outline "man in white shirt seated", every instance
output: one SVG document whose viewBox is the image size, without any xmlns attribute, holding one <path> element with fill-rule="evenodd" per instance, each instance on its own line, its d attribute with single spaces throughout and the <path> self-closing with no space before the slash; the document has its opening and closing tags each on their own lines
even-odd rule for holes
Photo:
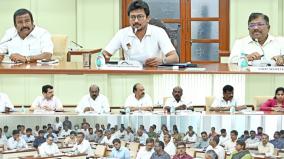
<svg viewBox="0 0 284 159">
<path fill-rule="evenodd" d="M 38 151 L 39 149 L 39 155 L 42 157 L 50 157 L 55 156 L 61 153 L 59 150 L 59 149 L 56 143 L 54 143 L 53 139 L 54 139 L 52 135 L 48 135 L 46 141 L 47 142 L 45 142 L 39 146 Z"/>
<path fill-rule="evenodd" d="M 246 148 L 257 148 L 260 142 L 261 141 L 257 138 L 256 137 L 256 132 L 253 130 L 251 130 L 250 133 L 250 137 L 245 141 L 246 145 Z"/>
<path fill-rule="evenodd" d="M 171 135 L 169 134 L 164 134 L 164 140 L 163 140 L 165 145 L 164 150 L 166 152 L 171 156 L 174 156 L 176 153 L 176 148 L 175 144 L 171 141 Z"/>
<path fill-rule="evenodd" d="M 149 111 L 153 110 L 153 105 L 151 97 L 146 93 L 143 85 L 139 83 L 136 83 L 133 87 L 133 94 L 131 94 L 126 100 L 125 105 L 126 109 L 127 107 L 130 108 L 131 111 L 143 110 L 144 111 Z"/>
<path fill-rule="evenodd" d="M 230 133 L 230 140 L 227 140 L 224 144 L 226 152 L 227 150 L 230 154 L 231 153 L 235 150 L 236 143 L 238 138 L 238 132 L 236 130 L 232 130 Z"/>
<path fill-rule="evenodd" d="M 58 98 L 54 96 L 54 93 L 53 86 L 49 85 L 45 85 L 43 86 L 42 87 L 42 96 L 38 96 L 33 102 L 30 108 L 30 111 L 38 110 L 47 111 L 63 111 L 63 107 L 61 102 Z"/>
<path fill-rule="evenodd" d="M 26 63 L 35 62 L 38 60 L 47 59 L 48 61 L 51 57 L 53 52 L 53 44 L 51 40 L 51 36 L 49 32 L 44 29 L 34 25 L 33 17 L 30 11 L 26 9 L 18 9 L 14 14 L 14 27 L 7 30 L 4 36 L 1 40 L 0 51 L 0 62 L 4 59 L 4 54 L 8 53 L 12 62 L 19 62 Z"/>
<path fill-rule="evenodd" d="M 81 128 L 80 132 L 83 132 L 86 138 L 87 135 L 89 135 L 89 127 L 90 127 L 89 123 L 83 123 L 82 126 L 82 130 Z"/>
<path fill-rule="evenodd" d="M 117 138 L 113 140 L 113 143 L 114 147 L 112 149 L 110 157 L 112 158 L 121 159 L 130 159 L 130 153 L 128 149 L 129 148 L 123 147 L 125 146 L 121 146 L 121 141 Z"/>
<path fill-rule="evenodd" d="M 32 134 L 33 134 L 32 131 L 32 129 L 31 128 L 27 128 L 26 130 L 26 134 L 22 136 L 26 143 L 30 143 L 34 142 L 35 138 Z"/>
<path fill-rule="evenodd" d="M 174 47 L 171 42 L 165 30 L 159 27 L 148 24 L 150 19 L 150 12 L 149 7 L 147 3 L 143 1 L 134 1 L 129 5 L 128 12 L 130 26 L 125 28 L 121 29 L 110 42 L 107 46 L 103 52 L 106 61 L 109 61 L 111 56 L 119 49 L 122 48 L 124 51 L 125 58 L 128 59 L 138 61 L 146 66 L 155 67 L 161 64 L 166 63 L 179 63 L 179 58 Z"/>
<path fill-rule="evenodd" d="M 7 142 L 7 146 L 8 150 L 21 149 L 29 148 L 28 147 L 28 146 L 24 139 L 20 137 L 20 133 L 19 130 L 13 130 L 12 135 L 13 136 L 9 138 Z"/>
<path fill-rule="evenodd" d="M 147 138 L 146 142 L 146 146 L 139 149 L 138 154 L 137 153 L 136 159 L 150 159 L 150 158 L 154 152 L 154 148 L 153 150 L 154 144 L 154 139 L 150 138 Z"/>
<path fill-rule="evenodd" d="M 84 133 L 80 132 L 78 132 L 77 135 L 77 143 L 73 146 L 72 151 L 73 151 L 80 154 L 87 154 L 88 156 L 92 155 L 92 149 L 90 144 L 89 141 L 85 140 L 84 137 L 85 139 Z"/>
<path fill-rule="evenodd" d="M 106 130 L 105 132 L 105 136 L 104 137 L 100 143 L 100 144 L 111 145 L 112 145 L 112 143 L 115 138 L 112 134 L 110 130 Z"/>
<path fill-rule="evenodd" d="M 184 141 L 195 143 L 196 143 L 198 138 L 197 137 L 196 133 L 191 129 L 189 129 L 189 130 L 184 137 L 183 140 Z"/>
<path fill-rule="evenodd" d="M 7 141 L 7 139 L 6 135 L 2 132 L 2 128 L 0 128 L 0 145 L 6 145 Z"/>
<path fill-rule="evenodd" d="M 210 108 L 210 111 L 229 111 L 231 107 L 235 107 L 235 110 L 238 111 L 245 109 L 246 109 L 246 106 L 234 98 L 234 90 L 233 86 L 229 85 L 225 85 L 223 88 L 223 97 L 218 99 L 219 98 L 216 98 Z"/>
<path fill-rule="evenodd" d="M 103 132 L 103 130 L 99 129 L 101 130 L 96 131 L 95 139 L 94 142 L 97 143 L 101 143 L 101 141 L 102 141 L 104 137 Z"/>
<path fill-rule="evenodd" d="M 191 106 L 189 105 L 191 102 L 186 100 L 182 98 L 183 93 L 183 89 L 179 86 L 177 86 L 173 88 L 172 95 L 173 97 L 168 98 L 165 102 L 164 109 L 165 109 L 169 112 L 170 112 L 170 108 L 173 107 L 176 109 L 174 110 L 184 110 L 189 109 L 193 110 L 193 107 L 189 107 Z"/>
<path fill-rule="evenodd" d="M 284 48 L 283 44 L 284 42 L 284 38 L 282 37 L 275 37 L 269 34 L 270 27 L 269 20 L 268 16 L 263 14 L 264 13 L 251 13 L 248 20 L 248 26 L 249 36 L 246 37 L 235 41 L 235 43 L 233 47 L 230 55 L 229 62 L 234 63 L 238 63 L 241 53 L 245 54 L 249 61 L 259 60 L 263 58 L 263 59 L 268 60 L 275 60 L 277 65 L 283 65 L 284 63 L 283 54 L 282 52 Z"/>
<path fill-rule="evenodd" d="M 69 129 L 67 125 L 64 125 L 64 126 L 63 130 L 57 135 L 61 138 L 64 138 L 70 135 L 70 134 L 72 130 Z"/>
<path fill-rule="evenodd" d="M 134 135 L 132 130 L 131 127 L 127 127 L 125 136 L 124 136 L 123 140 L 127 142 L 133 142 L 134 140 Z"/>
<path fill-rule="evenodd" d="M 211 137 L 209 142 L 209 146 L 207 147 L 206 152 L 210 150 L 214 150 L 217 155 L 218 155 L 218 159 L 225 159 L 225 152 L 223 147 L 217 144 L 219 144 L 219 137 L 217 136 L 213 136 L 215 137 Z"/>
<path fill-rule="evenodd" d="M 144 132 L 145 131 L 139 128 L 137 131 L 137 133 L 135 137 L 135 142 L 139 142 L 140 144 L 145 145 L 146 143 L 146 139 L 147 141 L 148 135 Z"/>
<path fill-rule="evenodd" d="M 229 140 L 229 136 L 227 134 L 226 129 L 221 129 L 220 133 L 221 131 L 221 134 L 219 138 L 219 145 L 224 146 L 225 143 Z"/>
<path fill-rule="evenodd" d="M 6 93 L 1 93 L 0 91 L 0 114 L 1 112 L 5 112 L 7 113 L 11 111 L 14 111 L 14 106 L 11 102 L 8 96 L 9 95 L 4 94 Z"/>
<path fill-rule="evenodd" d="M 89 87 L 89 94 L 85 95 L 81 100 L 77 106 L 75 110 L 76 112 L 80 113 L 84 113 L 90 111 L 98 113 L 108 113 L 110 112 L 110 108 L 109 103 L 107 97 L 100 93 L 100 89 L 97 85 L 93 84 Z"/>
<path fill-rule="evenodd" d="M 259 143 L 258 148 L 258 152 L 260 153 L 264 153 L 266 157 L 267 155 L 268 157 L 273 155 L 274 151 L 274 145 L 270 143 L 269 142 L 269 136 L 266 134 L 262 134 L 261 142 Z"/>
<path fill-rule="evenodd" d="M 55 123 L 53 125 L 54 130 L 57 131 L 58 131 L 59 126 L 60 127 L 63 128 L 63 124 L 62 123 L 59 119 L 59 117 L 56 117 L 55 119 Z"/>
<path fill-rule="evenodd" d="M 93 128 L 88 128 L 88 132 L 89 132 L 86 136 L 86 140 L 87 140 L 91 142 L 91 141 L 95 141 L 96 135 L 93 130 Z"/>
<path fill-rule="evenodd" d="M 58 140 L 58 139 L 57 135 L 53 132 L 53 128 L 52 127 L 48 127 L 47 129 L 47 133 L 45 133 L 44 138 L 47 139 L 47 136 L 52 135 L 53 137 L 54 142 L 57 142 Z"/>
</svg>

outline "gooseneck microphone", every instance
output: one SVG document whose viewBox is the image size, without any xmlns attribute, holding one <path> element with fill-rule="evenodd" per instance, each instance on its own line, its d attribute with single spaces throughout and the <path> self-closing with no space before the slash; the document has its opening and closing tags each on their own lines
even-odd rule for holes
<svg viewBox="0 0 284 159">
<path fill-rule="evenodd" d="M 9 39 L 4 41 L 0 43 L 0 45 L 4 44 L 12 40 L 12 38 Z"/>
<path fill-rule="evenodd" d="M 73 41 L 71 41 L 72 43 L 81 48 L 83 48 L 83 46 Z"/>
</svg>

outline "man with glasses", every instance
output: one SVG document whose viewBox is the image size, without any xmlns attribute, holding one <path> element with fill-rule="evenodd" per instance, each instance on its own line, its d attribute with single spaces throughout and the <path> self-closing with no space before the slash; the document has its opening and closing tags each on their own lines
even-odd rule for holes
<svg viewBox="0 0 284 159">
<path fill-rule="evenodd" d="M 193 159 L 193 157 L 192 157 L 186 153 L 186 144 L 184 142 L 181 142 L 177 143 L 177 149 L 176 153 L 173 157 L 173 159 Z"/>
<path fill-rule="evenodd" d="M 275 37 L 269 34 L 270 28 L 269 20 L 268 16 L 263 14 L 264 13 L 253 13 L 249 16 L 248 23 L 249 36 L 243 38 L 236 41 L 231 52 L 229 60 L 232 63 L 237 63 L 239 58 L 241 54 L 242 53 L 246 54 L 247 57 L 249 61 L 260 60 L 262 57 L 267 60 L 275 60 L 277 65 L 283 65 L 284 63 L 283 53 L 284 49 L 284 38 L 282 37 Z"/>
<path fill-rule="evenodd" d="M 133 60 L 138 61 L 146 66 L 154 67 L 164 63 L 179 63 L 179 58 L 174 47 L 171 42 L 166 32 L 162 28 L 158 27 L 148 24 L 150 19 L 150 12 L 149 7 L 147 3 L 141 0 L 137 1 L 134 1 L 129 5 L 128 10 L 128 14 L 129 18 L 130 26 L 122 29 L 117 33 L 107 46 L 103 52 L 106 61 L 109 61 L 111 56 L 119 49 L 122 48 L 124 51 L 124 55 L 126 60 Z"/>
</svg>

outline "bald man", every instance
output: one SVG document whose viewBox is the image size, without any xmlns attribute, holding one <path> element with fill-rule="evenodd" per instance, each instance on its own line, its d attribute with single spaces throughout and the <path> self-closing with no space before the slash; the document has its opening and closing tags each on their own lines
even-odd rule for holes
<svg viewBox="0 0 284 159">
<path fill-rule="evenodd" d="M 107 97 L 101 94 L 98 86 L 94 84 L 92 84 L 89 88 L 89 94 L 85 95 L 81 100 L 77 106 L 75 110 L 75 111 L 79 113 L 83 113 L 91 111 L 98 113 L 106 113 L 110 112 L 110 108 L 109 103 Z"/>
<path fill-rule="evenodd" d="M 164 108 L 165 109 L 169 111 L 172 106 L 176 107 L 175 108 L 175 110 L 184 110 L 189 109 L 193 110 L 193 107 L 189 106 L 191 102 L 190 101 L 186 101 L 186 100 L 182 98 L 183 93 L 183 89 L 179 86 L 177 86 L 173 88 L 172 95 L 173 97 L 167 99 L 165 103 Z"/>
</svg>

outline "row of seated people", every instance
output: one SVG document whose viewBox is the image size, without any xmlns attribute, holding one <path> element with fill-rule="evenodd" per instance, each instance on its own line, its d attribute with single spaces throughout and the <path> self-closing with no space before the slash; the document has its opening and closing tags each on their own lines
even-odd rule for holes
<svg viewBox="0 0 284 159">
<path fill-rule="evenodd" d="M 102 113 L 110 113 L 110 108 L 109 103 L 107 97 L 100 93 L 100 89 L 97 85 L 93 84 L 89 87 L 89 94 L 85 95 L 81 100 L 77 106 L 75 111 L 79 113 L 91 112 Z M 151 97 L 146 93 L 143 84 L 138 83 L 133 86 L 133 94 L 129 95 L 125 102 L 124 108 L 129 111 L 136 111 L 138 110 L 149 111 L 153 110 L 153 103 Z M 63 111 L 63 106 L 61 102 L 58 98 L 54 96 L 53 86 L 49 85 L 43 85 L 42 88 L 42 96 L 39 96 L 35 99 L 30 108 L 30 111 Z M 223 88 L 223 97 L 217 98 L 215 99 L 210 107 L 210 111 L 230 111 L 233 107 L 236 111 L 245 110 L 248 108 L 244 103 L 240 103 L 234 96 L 234 88 L 230 85 L 225 85 Z M 193 110 L 191 102 L 187 100 L 182 97 L 183 93 L 183 89 L 179 86 L 173 87 L 172 96 L 165 101 L 164 110 L 170 111 L 175 110 L 184 110 L 188 109 Z M 274 99 L 269 99 L 261 105 L 260 110 L 265 111 L 284 111 L 284 87 L 280 87 L 276 89 Z M 0 112 L 6 112 L 13 111 L 14 107 L 6 94 L 0 92 Z"/>
<path fill-rule="evenodd" d="M 4 149 L 9 149 L 7 150 L 16 149 L 27 148 L 27 143 L 32 143 L 33 147 L 36 148 L 40 147 L 43 143 L 47 142 L 49 136 L 53 141 L 62 147 L 74 147 L 78 142 L 78 134 L 83 134 L 85 140 L 92 143 L 110 145 L 111 149 L 115 139 L 119 139 L 124 142 L 135 142 L 141 145 L 147 145 L 148 138 L 149 138 L 164 142 L 164 151 L 171 156 L 174 156 L 178 151 L 179 142 L 183 142 L 189 145 L 186 147 L 194 148 L 201 151 L 215 150 L 220 159 L 225 157 L 225 152 L 228 154 L 234 154 L 236 149 L 236 145 L 239 144 L 245 149 L 254 150 L 260 153 L 263 153 L 267 156 L 273 156 L 275 149 L 284 149 L 284 130 L 276 131 L 273 139 L 269 141 L 268 135 L 263 133 L 263 127 L 257 127 L 257 133 L 252 129 L 249 134 L 247 129 L 239 138 L 238 136 L 238 131 L 234 130 L 230 131 L 230 138 L 225 128 L 221 130 L 219 135 L 212 126 L 210 134 L 205 131 L 200 133 L 200 136 L 194 132 L 193 127 L 189 125 L 187 133 L 179 133 L 178 129 L 176 125 L 173 126 L 172 131 L 169 131 L 166 125 L 162 125 L 160 133 L 156 132 L 156 125 L 149 126 L 149 131 L 146 131 L 144 125 L 141 125 L 135 134 L 131 127 L 125 128 L 122 124 L 119 130 L 117 125 L 112 128 L 109 123 L 106 129 L 98 124 L 96 124 L 95 129 L 91 128 L 89 123 L 85 119 L 81 125 L 81 129 L 76 129 L 70 130 L 66 124 L 63 130 L 60 129 L 54 130 L 53 127 L 48 127 L 47 130 L 37 130 L 33 133 L 31 128 L 24 129 L 26 127 L 21 125 L 17 127 L 17 130 L 13 130 L 12 136 L 7 140 L 8 133 L 2 133 L 2 129 L 0 129 L 1 143 L 5 145 Z M 55 128 L 58 121 L 54 125 Z M 79 136 L 80 140 L 81 136 Z"/>
</svg>

